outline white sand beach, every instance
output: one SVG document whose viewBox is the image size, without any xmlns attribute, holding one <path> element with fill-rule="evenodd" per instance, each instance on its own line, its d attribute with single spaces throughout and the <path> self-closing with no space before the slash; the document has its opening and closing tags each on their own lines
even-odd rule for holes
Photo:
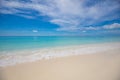
<svg viewBox="0 0 120 80">
<path fill-rule="evenodd" d="M 69 53 L 65 54 L 68 56 L 60 56 L 58 57 L 52 56 L 52 58 L 36 60 L 36 61 L 27 62 L 11 65 L 3 67 L 0 67 L 0 80 L 119 80 L 120 78 L 120 47 L 119 45 L 120 43 L 106 43 L 101 44 L 97 44 L 93 45 L 93 44 L 86 45 L 79 47 L 79 51 L 78 48 L 78 46 L 71 50 L 76 50 L 76 52 L 74 56 L 74 52 L 70 51 L 71 49 L 66 48 L 64 51 L 68 50 Z M 60 50 L 58 51 L 62 50 L 57 48 L 54 50 Z M 71 54 L 72 55 L 67 55 L 67 54 Z M 85 50 L 86 47 L 86 52 Z M 71 52 L 73 53 L 70 53 Z M 93 53 L 95 54 L 92 54 Z"/>
</svg>

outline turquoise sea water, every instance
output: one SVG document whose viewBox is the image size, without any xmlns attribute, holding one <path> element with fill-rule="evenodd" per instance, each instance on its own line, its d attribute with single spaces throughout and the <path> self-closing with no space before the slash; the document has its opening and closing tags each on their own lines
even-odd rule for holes
<svg viewBox="0 0 120 80">
<path fill-rule="evenodd" d="M 5 36 L 3 37 L 4 36 L 0 37 L 0 52 L 3 51 L 8 51 L 21 50 L 32 49 L 47 48 L 51 47 L 66 46 L 78 45 L 87 44 L 99 43 L 108 42 L 116 42 L 120 41 L 120 37 L 77 37 L 79 36 L 75 37 L 57 36 L 58 37 L 54 36 L 23 36 L 25 37 L 21 36 L 14 36 L 10 37 L 12 36 L 6 37 Z"/>
<path fill-rule="evenodd" d="M 28 36 L 21 37 L 15 36 L 13 37 L 0 37 L 0 67 L 2 67 L 17 64 L 19 63 L 30 62 L 43 59 L 50 59 L 65 56 L 75 55 L 82 54 L 88 54 L 101 51 L 107 50 L 115 48 L 120 48 L 119 44 L 118 43 L 114 43 L 112 42 L 120 42 L 120 37 L 77 37 L 69 37 L 57 36 L 59 37 L 51 36 L 32 36 Z M 78 49 L 80 48 L 75 46 L 78 45 L 91 44 L 95 44 L 98 43 L 112 43 L 114 44 L 110 45 L 102 46 L 103 47 L 98 46 L 94 47 L 90 46 L 89 47 L 85 47 Z M 55 48 L 58 47 L 57 49 Z M 111 47 L 112 46 L 114 47 Z"/>
</svg>

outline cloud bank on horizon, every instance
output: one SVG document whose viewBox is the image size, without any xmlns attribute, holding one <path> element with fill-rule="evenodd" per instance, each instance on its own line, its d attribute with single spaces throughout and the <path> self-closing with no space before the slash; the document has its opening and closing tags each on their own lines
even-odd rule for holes
<svg viewBox="0 0 120 80">
<path fill-rule="evenodd" d="M 119 29 L 120 27 L 120 21 L 119 23 L 115 23 L 111 22 L 110 24 L 101 25 L 97 25 L 106 21 L 119 20 L 120 20 L 120 0 L 0 0 L 0 14 L 10 14 L 24 17 L 30 19 L 34 19 L 39 17 L 40 16 L 48 17 L 49 18 L 48 21 L 49 22 L 53 24 L 55 24 L 59 26 L 56 30 L 57 31 L 77 31 L 81 30 L 85 32 L 85 30 L 94 30 L 115 29 Z"/>
</svg>

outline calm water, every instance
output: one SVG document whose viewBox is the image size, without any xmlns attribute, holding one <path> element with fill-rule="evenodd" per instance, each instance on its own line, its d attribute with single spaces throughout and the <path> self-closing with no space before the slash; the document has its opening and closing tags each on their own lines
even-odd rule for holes
<svg viewBox="0 0 120 80">
<path fill-rule="evenodd" d="M 120 41 L 120 37 L 54 37 L 56 36 L 52 37 L 54 36 L 50 37 L 51 36 L 47 37 L 49 36 L 45 37 L 46 36 L 42 37 L 44 36 L 40 37 L 42 36 L 37 37 L 29 36 L 30 37 L 24 36 L 26 37 L 0 37 L 0 51 L 11 51 L 16 50 L 31 49 L 46 48 L 52 47 L 63 46 L 76 45 L 89 44 L 96 43 L 111 42 L 116 42 Z"/>
<path fill-rule="evenodd" d="M 58 49 L 56 53 L 56 49 L 54 52 L 54 48 L 50 49 L 49 48 L 53 47 L 57 47 L 70 46 L 75 45 L 92 44 L 97 43 L 114 42 L 120 42 L 120 37 L 34 37 L 30 36 L 32 37 L 0 37 L 0 66 L 7 66 L 16 64 L 25 62 L 29 62 L 43 59 L 49 59 L 60 56 L 60 57 L 62 56 L 66 56 L 67 54 L 67 56 L 72 54 L 73 56 L 73 52 L 75 54 L 85 54 L 85 52 L 86 51 L 88 52 L 89 50 L 89 53 L 91 49 L 93 49 L 92 47 L 87 49 L 86 48 L 82 48 L 82 50 L 80 51 L 79 48 L 78 48 L 74 50 L 74 48 L 72 51 L 72 48 L 60 50 Z M 100 48 L 98 46 L 97 49 L 99 48 L 101 51 L 103 48 L 103 50 L 107 47 Z M 48 48 L 46 49 L 41 49 L 43 48 Z M 82 51 L 83 52 L 84 52 L 84 53 L 80 53 Z M 110 46 L 109 48 L 111 48 Z M 96 49 L 95 47 L 94 49 Z M 114 46 L 113 47 L 114 49 Z"/>
</svg>

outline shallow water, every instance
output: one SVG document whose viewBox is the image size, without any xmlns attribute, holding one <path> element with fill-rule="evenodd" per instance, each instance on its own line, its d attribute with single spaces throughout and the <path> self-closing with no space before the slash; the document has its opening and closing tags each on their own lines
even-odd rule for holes
<svg viewBox="0 0 120 80">
<path fill-rule="evenodd" d="M 55 47 L 64 46 L 70 46 L 75 45 L 90 44 L 96 43 L 111 42 L 118 42 L 120 41 L 120 37 L 77 37 L 79 36 L 75 37 L 71 37 L 59 36 L 16 36 L 12 37 L 14 36 L 10 37 L 11 36 L 7 37 L 0 37 L 0 54 L 3 54 L 4 53 L 5 55 L 5 51 L 7 54 L 7 52 L 14 51 L 19 50 L 17 51 L 24 50 L 36 49 L 47 48 Z"/>
<path fill-rule="evenodd" d="M 29 62 L 44 59 L 48 59 L 52 58 L 68 56 L 72 55 L 89 54 L 94 53 L 98 53 L 102 51 L 114 49 L 120 49 L 120 37 L 0 37 L 0 66 L 7 66 L 16 64 L 25 62 Z"/>
</svg>

